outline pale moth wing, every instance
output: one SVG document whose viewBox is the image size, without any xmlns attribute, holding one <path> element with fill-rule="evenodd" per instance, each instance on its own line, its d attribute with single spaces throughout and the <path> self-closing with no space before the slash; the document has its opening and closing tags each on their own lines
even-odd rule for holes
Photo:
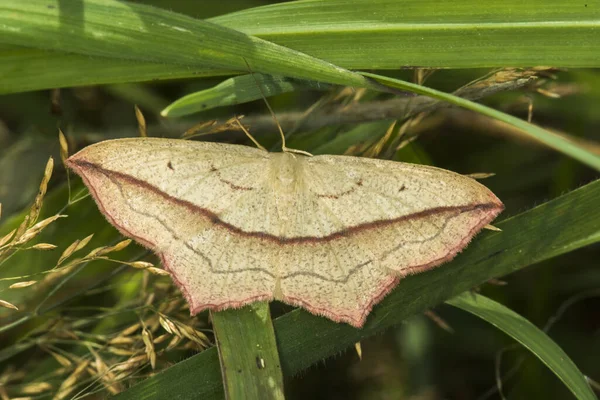
<svg viewBox="0 0 600 400">
<path fill-rule="evenodd" d="M 468 244 L 471 238 L 503 210 L 503 204 L 491 191 L 471 178 L 437 168 L 382 160 L 343 156 L 307 156 L 289 153 L 271 153 L 246 146 L 151 138 L 107 140 L 88 147 L 68 159 L 68 166 L 82 177 L 104 215 L 122 233 L 156 252 L 189 302 L 192 315 L 206 309 L 217 310 L 241 306 L 255 301 L 276 299 L 337 321 L 361 327 L 372 307 L 394 288 L 402 277 L 432 268 L 451 259 Z"/>
</svg>

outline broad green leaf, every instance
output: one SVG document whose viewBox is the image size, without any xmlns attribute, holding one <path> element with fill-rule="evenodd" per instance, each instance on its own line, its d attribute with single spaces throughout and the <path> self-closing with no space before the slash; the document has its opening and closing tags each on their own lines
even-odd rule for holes
<svg viewBox="0 0 600 400">
<path fill-rule="evenodd" d="M 227 399 L 270 400 L 283 399 L 283 379 L 268 302 L 258 302 L 239 309 L 233 309 L 210 313 L 219 351 L 221 370 Z"/>
<path fill-rule="evenodd" d="M 541 330 L 520 315 L 500 304 L 484 296 L 474 293 L 464 293 L 447 301 L 447 303 L 478 316 L 506 333 L 519 342 L 536 356 L 556 374 L 579 400 L 593 400 L 597 399 L 583 375 L 565 352 Z"/>
<path fill-rule="evenodd" d="M 597 206 L 597 200 L 600 195 L 600 184 L 599 180 L 521 214 L 496 224 L 502 231 L 481 234 L 463 253 L 450 263 L 434 270 L 406 278 L 391 294 L 375 307 L 363 329 L 355 329 L 345 324 L 338 324 L 298 309 L 276 319 L 274 323 L 281 361 L 284 374 L 290 376 L 325 358 L 338 353 L 364 338 L 375 334 L 402 321 L 407 317 L 423 311 L 493 278 L 502 276 L 539 262 L 600 241 L 600 210 Z M 205 399 L 217 399 L 223 396 L 220 380 L 217 351 L 213 348 L 189 359 L 185 360 L 120 394 L 118 399 L 142 399 L 167 397 L 175 399 L 184 399 L 193 396 Z"/>
</svg>

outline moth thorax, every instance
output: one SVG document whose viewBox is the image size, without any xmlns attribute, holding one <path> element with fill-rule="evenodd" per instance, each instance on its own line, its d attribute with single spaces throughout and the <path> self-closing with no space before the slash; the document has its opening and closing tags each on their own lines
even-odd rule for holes
<svg viewBox="0 0 600 400">
<path fill-rule="evenodd" d="M 275 153 L 273 156 L 272 171 L 271 171 L 273 179 L 272 181 L 276 186 L 277 189 L 283 193 L 287 192 L 290 193 L 295 192 L 301 170 L 301 164 L 298 159 L 301 157 L 288 153 Z"/>
</svg>

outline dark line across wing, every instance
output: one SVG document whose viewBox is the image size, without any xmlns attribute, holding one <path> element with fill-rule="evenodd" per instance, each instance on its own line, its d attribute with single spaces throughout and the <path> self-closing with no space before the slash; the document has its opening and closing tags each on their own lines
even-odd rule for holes
<svg viewBox="0 0 600 400">
<path fill-rule="evenodd" d="M 162 191 L 156 187 L 146 182 L 123 173 L 109 170 L 91 162 L 74 159 L 69 162 L 81 168 L 90 168 L 108 176 L 113 176 L 150 191 L 163 198 L 167 201 L 186 208 L 192 212 L 201 215 L 210 220 L 213 224 L 218 225 L 232 233 L 243 236 L 260 238 L 274 242 L 281 245 L 289 245 L 303 243 L 316 243 L 330 241 L 344 237 L 348 237 L 361 231 L 383 227 L 403 221 L 410 220 L 414 220 L 439 213 L 455 211 L 460 213 L 479 210 L 497 209 L 503 207 L 493 202 L 478 204 L 470 204 L 461 206 L 441 207 L 437 207 L 393 219 L 379 220 L 347 228 L 323 237 L 307 236 L 286 238 L 263 232 L 248 232 L 243 230 L 220 219 L 218 215 L 206 209 L 196 205 L 188 201 L 176 198 Z"/>
<path fill-rule="evenodd" d="M 141 210 L 133 209 L 138 214 L 155 220 L 176 239 L 181 241 L 185 247 L 196 255 L 202 258 L 212 273 L 226 275 L 243 272 L 254 271 L 264 273 L 274 278 L 278 278 L 282 280 L 293 278 L 297 276 L 308 276 L 317 278 L 324 281 L 338 283 L 347 283 L 354 274 L 364 267 L 372 263 L 372 259 L 355 265 L 348 270 L 348 274 L 345 277 L 337 279 L 328 277 L 311 271 L 299 271 L 280 276 L 271 272 L 267 269 L 263 268 L 246 268 L 234 269 L 228 268 L 223 270 L 214 265 L 213 261 L 202 252 L 178 236 L 176 232 L 171 229 L 166 222 L 162 220 L 159 216 L 145 212 Z M 430 238 L 423 240 L 403 241 L 394 247 L 394 251 L 408 244 L 425 242 L 437 238 L 444 230 L 450 220 L 460 215 L 460 212 L 456 212 L 449 216 L 436 234 Z M 429 266 L 436 265 L 448 255 L 424 265 L 418 265 L 407 267 L 409 273 L 414 269 L 420 269 Z M 119 189 L 125 199 L 120 182 L 113 177 L 107 175 L 108 179 L 112 180 Z M 128 232 L 129 236 L 146 242 L 146 240 Z M 117 224 L 121 229 L 126 230 L 118 224 Z M 115 220 L 112 224 L 116 224 Z"/>
</svg>

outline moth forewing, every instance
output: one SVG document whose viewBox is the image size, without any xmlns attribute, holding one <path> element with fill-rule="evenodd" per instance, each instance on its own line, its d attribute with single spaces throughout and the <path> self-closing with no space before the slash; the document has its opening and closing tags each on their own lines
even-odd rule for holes
<svg viewBox="0 0 600 400">
<path fill-rule="evenodd" d="M 471 178 L 437 168 L 382 160 L 344 156 L 306 156 L 302 154 L 272 153 L 246 146 L 152 138 L 110 140 L 92 145 L 69 158 L 66 163 L 82 177 L 104 215 L 125 235 L 154 250 L 189 302 L 192 313 L 207 309 L 220 310 L 262 300 L 278 299 L 339 322 L 362 326 L 370 310 L 406 275 L 430 269 L 451 259 L 467 245 L 474 235 L 491 222 L 503 210 L 503 205 L 491 191 Z"/>
</svg>

